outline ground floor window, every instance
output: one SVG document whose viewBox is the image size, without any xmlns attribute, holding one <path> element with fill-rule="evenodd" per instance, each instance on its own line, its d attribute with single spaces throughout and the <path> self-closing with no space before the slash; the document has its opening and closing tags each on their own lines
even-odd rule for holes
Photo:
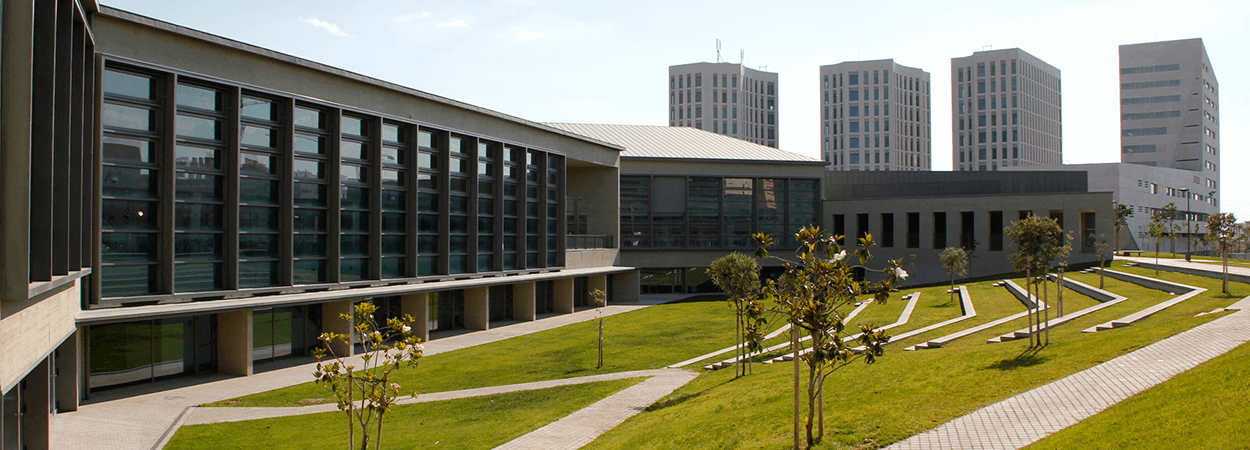
<svg viewBox="0 0 1250 450">
<path fill-rule="evenodd" d="M 88 331 L 88 369 L 89 385 L 91 390 L 151 382 L 181 375 L 211 372 L 216 370 L 215 339 L 215 317 L 210 315 L 182 318 L 152 320 L 89 326 Z"/>
</svg>

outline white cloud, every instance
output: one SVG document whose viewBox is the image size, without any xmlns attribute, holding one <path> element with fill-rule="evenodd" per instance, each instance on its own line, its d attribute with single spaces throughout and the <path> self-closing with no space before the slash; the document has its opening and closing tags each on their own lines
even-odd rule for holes
<svg viewBox="0 0 1250 450">
<path fill-rule="evenodd" d="M 519 35 L 516 39 L 522 41 L 527 41 L 544 37 L 541 33 L 534 32 L 526 32 Z"/>
<path fill-rule="evenodd" d="M 423 19 L 431 17 L 431 13 L 427 12 L 423 12 L 419 13 L 415 13 L 397 17 L 393 18 L 393 22 L 405 22 L 410 21 L 414 19 Z"/>
<path fill-rule="evenodd" d="M 321 28 L 336 36 L 347 36 L 347 33 L 343 32 L 339 27 L 333 24 L 316 19 L 318 18 L 300 16 L 299 20 L 303 22 L 318 28 Z"/>
<path fill-rule="evenodd" d="M 465 27 L 469 25 L 462 20 L 456 19 L 448 22 L 442 23 L 435 25 L 438 27 Z"/>
</svg>

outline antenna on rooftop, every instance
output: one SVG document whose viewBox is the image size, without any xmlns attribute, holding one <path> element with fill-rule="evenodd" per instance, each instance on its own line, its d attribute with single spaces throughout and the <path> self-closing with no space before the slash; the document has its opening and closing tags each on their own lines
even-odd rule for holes
<svg viewBox="0 0 1250 450">
<path fill-rule="evenodd" d="M 759 65 L 759 70 L 763 71 L 767 71 L 767 65 L 761 65 L 760 67 Z"/>
<path fill-rule="evenodd" d="M 993 50 L 993 49 L 992 45 L 983 45 L 982 50 L 983 51 Z"/>
<path fill-rule="evenodd" d="M 715 62 L 720 63 L 724 62 L 721 55 L 721 43 L 720 39 L 716 39 L 716 52 L 717 58 Z"/>
<path fill-rule="evenodd" d="M 745 56 L 745 52 L 744 49 L 740 49 L 740 61 L 739 63 L 740 65 L 744 63 Z"/>
</svg>

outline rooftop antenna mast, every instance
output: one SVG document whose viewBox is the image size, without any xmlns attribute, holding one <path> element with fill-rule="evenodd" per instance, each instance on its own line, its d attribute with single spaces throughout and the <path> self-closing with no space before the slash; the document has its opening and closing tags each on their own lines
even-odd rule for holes
<svg viewBox="0 0 1250 450">
<path fill-rule="evenodd" d="M 744 49 L 740 49 L 740 61 L 739 63 L 740 65 L 744 63 L 745 56 L 745 52 Z"/>
<path fill-rule="evenodd" d="M 716 62 L 718 63 L 722 63 L 724 62 L 721 55 L 721 41 L 718 39 L 716 39 L 716 52 L 717 58 Z"/>
<path fill-rule="evenodd" d="M 993 49 L 992 45 L 985 45 L 982 47 L 982 51 L 984 51 L 993 50 Z"/>
</svg>

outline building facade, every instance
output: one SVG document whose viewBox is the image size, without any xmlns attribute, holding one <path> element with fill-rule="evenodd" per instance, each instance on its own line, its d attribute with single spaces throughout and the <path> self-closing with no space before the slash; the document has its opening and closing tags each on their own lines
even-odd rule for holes
<svg viewBox="0 0 1250 450">
<path fill-rule="evenodd" d="M 725 63 L 693 63 L 669 66 L 669 126 L 696 128 L 775 148 L 779 147 L 778 74 L 749 68 L 741 64 Z"/>
<path fill-rule="evenodd" d="M 831 171 L 904 171 L 931 170 L 931 135 L 930 74 L 920 69 L 899 65 L 891 59 L 884 60 L 847 62 L 820 67 L 820 75 L 822 155 Z"/>
<path fill-rule="evenodd" d="M 1062 163 L 1062 130 L 1061 75 L 1060 70 L 1019 48 L 976 52 L 970 56 L 951 59 L 953 152 L 952 167 L 957 171 L 994 171 L 1001 167 Z"/>
<path fill-rule="evenodd" d="M 1192 172 L 1201 184 L 1193 190 L 1194 195 L 1214 191 L 1217 200 L 1220 186 L 1219 85 L 1201 38 L 1127 45 L 1119 46 L 1121 118 L 1121 162 L 1182 169 Z"/>
<path fill-rule="evenodd" d="M 961 247 L 970 253 L 967 278 L 1006 276 L 1013 270 L 1008 256 L 1016 250 L 1004 230 L 1014 222 L 1032 214 L 1056 220 L 1068 236 L 1072 250 L 1065 262 L 1070 265 L 1092 264 L 1098 260 L 1096 251 L 1099 236 L 1112 234 L 1112 193 L 1091 190 L 1084 172 L 1034 172 L 986 173 L 950 172 L 904 173 L 859 173 L 831 172 L 824 178 L 823 227 L 835 235 L 845 236 L 843 244 L 849 250 L 857 249 L 859 237 L 871 232 L 877 245 L 873 250 L 869 267 L 884 267 L 886 260 L 902 259 L 904 268 L 912 274 L 907 285 L 945 284 L 948 276 L 940 261 L 940 253 L 947 247 Z M 870 272 L 863 272 L 866 278 L 880 277 Z"/>
</svg>

